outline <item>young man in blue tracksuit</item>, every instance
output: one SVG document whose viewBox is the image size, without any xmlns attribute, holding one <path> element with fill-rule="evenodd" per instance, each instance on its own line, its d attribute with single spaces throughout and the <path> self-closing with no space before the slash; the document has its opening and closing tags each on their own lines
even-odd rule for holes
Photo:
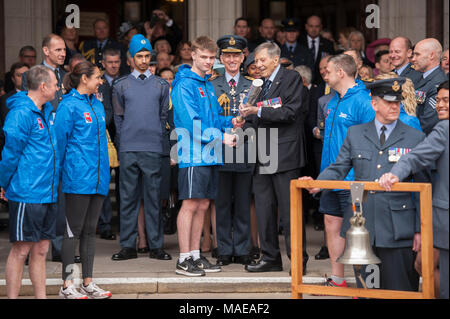
<svg viewBox="0 0 450 319">
<path fill-rule="evenodd" d="M 327 66 L 326 82 L 337 92 L 327 105 L 325 112 L 325 125 L 321 164 L 321 172 L 335 161 L 347 134 L 348 128 L 354 125 L 370 122 L 374 119 L 375 114 L 371 104 L 369 92 L 362 81 L 355 79 L 357 67 L 353 57 L 346 54 L 342 54 L 329 59 Z M 343 218 L 343 212 L 350 201 L 350 192 L 345 190 L 326 190 L 321 194 L 319 211 L 325 214 L 324 218 L 327 241 L 331 263 L 332 276 L 327 281 L 327 285 L 345 287 L 346 283 L 344 279 L 344 266 L 335 261 L 342 253 L 345 246 L 345 239 L 339 236 Z M 344 180 L 355 180 L 352 169 Z"/>
<path fill-rule="evenodd" d="M 60 171 L 59 166 L 59 160 L 51 113 L 53 109 L 49 101 L 53 100 L 58 87 L 55 74 L 45 66 L 40 65 L 32 68 L 27 72 L 28 91 L 19 92 L 7 100 L 7 105 L 10 110 L 6 118 L 4 127 L 5 143 L 0 164 L 0 176 L 1 198 L 9 200 L 10 228 L 10 241 L 12 245 L 6 265 L 7 298 L 17 298 L 20 290 L 24 265 L 26 257 L 30 252 L 29 272 L 36 298 L 46 298 L 46 281 L 45 260 L 50 241 L 56 237 L 57 194 Z"/>
<path fill-rule="evenodd" d="M 174 123 L 178 137 L 177 152 L 179 167 L 178 187 L 179 191 L 179 199 L 183 201 L 177 220 L 178 238 L 180 249 L 180 257 L 177 262 L 175 273 L 188 276 L 203 276 L 207 272 L 221 272 L 221 267 L 212 264 L 204 257 L 200 255 L 200 242 L 205 211 L 208 209 L 211 199 L 215 199 L 217 195 L 218 165 L 222 165 L 222 143 L 234 147 L 236 138 L 233 134 L 223 133 L 227 128 L 231 129 L 233 125 L 237 126 L 237 122 L 230 117 L 221 116 L 222 110 L 215 95 L 213 86 L 208 80 L 210 76 L 205 74 L 212 68 L 218 48 L 215 41 L 207 37 L 198 37 L 192 44 L 193 66 L 181 65 L 174 81 L 171 96 L 174 108 Z M 171 154 L 173 159 L 175 154 Z"/>
</svg>

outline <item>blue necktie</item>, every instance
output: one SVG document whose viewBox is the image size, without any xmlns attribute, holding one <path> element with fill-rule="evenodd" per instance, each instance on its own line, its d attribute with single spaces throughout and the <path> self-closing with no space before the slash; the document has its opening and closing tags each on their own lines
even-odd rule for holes
<svg viewBox="0 0 450 319">
<path fill-rule="evenodd" d="M 267 94 L 268 94 L 269 89 L 272 82 L 273 81 L 267 80 L 266 80 L 263 85 L 261 93 L 261 96 L 263 100 L 265 99 Z"/>
</svg>

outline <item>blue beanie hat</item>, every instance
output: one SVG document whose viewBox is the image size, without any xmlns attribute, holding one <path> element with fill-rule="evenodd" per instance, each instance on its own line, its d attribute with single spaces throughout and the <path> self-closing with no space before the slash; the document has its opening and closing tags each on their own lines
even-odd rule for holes
<svg viewBox="0 0 450 319">
<path fill-rule="evenodd" d="M 131 57 L 134 57 L 136 53 L 137 53 L 143 49 L 145 49 L 151 52 L 152 52 L 152 47 L 148 39 L 146 38 L 141 34 L 137 34 L 132 37 L 132 38 L 129 44 L 129 50 Z"/>
</svg>

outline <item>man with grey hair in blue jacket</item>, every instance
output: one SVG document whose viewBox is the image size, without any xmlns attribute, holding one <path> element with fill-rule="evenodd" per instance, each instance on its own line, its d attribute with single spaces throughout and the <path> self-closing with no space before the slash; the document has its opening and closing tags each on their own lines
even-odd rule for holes
<svg viewBox="0 0 450 319">
<path fill-rule="evenodd" d="M 19 295 L 26 256 L 30 253 L 29 273 L 34 289 L 35 297 L 39 299 L 46 299 L 46 256 L 51 240 L 55 238 L 56 232 L 57 192 L 60 172 L 56 139 L 52 125 L 51 117 L 52 107 L 49 101 L 53 100 L 58 89 L 56 76 L 51 70 L 44 66 L 40 65 L 32 68 L 27 72 L 28 92 L 22 91 L 7 100 L 7 105 L 10 110 L 6 118 L 4 127 L 5 143 L 0 164 L 0 176 L 1 198 L 9 201 L 10 227 L 10 241 L 12 245 L 6 264 L 6 281 L 8 298 L 16 299 Z"/>
</svg>

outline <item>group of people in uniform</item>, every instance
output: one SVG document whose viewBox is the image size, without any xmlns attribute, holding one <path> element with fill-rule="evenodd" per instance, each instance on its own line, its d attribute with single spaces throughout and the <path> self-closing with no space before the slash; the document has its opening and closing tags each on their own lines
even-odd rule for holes
<svg viewBox="0 0 450 319">
<path fill-rule="evenodd" d="M 178 163 L 178 198 L 182 203 L 176 220 L 180 253 L 175 268 L 177 275 L 198 276 L 218 272 L 231 263 L 243 264 L 248 272 L 283 271 L 279 240 L 279 224 L 283 230 L 287 254 L 290 259 L 290 181 L 296 179 L 312 180 L 302 172 L 308 161 L 306 118 L 310 110 L 308 90 L 298 72 L 284 68 L 281 63 L 282 50 L 274 41 L 258 44 L 244 65 L 247 39 L 236 35 L 226 35 L 215 41 L 204 35 L 192 41 L 192 65 L 181 65 L 172 84 L 149 72 L 152 48 L 148 39 L 138 33 L 131 38 L 128 51 L 133 68 L 131 73 L 113 82 L 111 96 L 116 133 L 116 146 L 120 162 L 120 252 L 112 256 L 113 261 L 137 258 L 136 242 L 139 207 L 143 198 L 150 258 L 172 260 L 171 256 L 163 250 L 163 225 L 160 196 L 162 163 L 170 157 Z M 26 90 L 7 101 L 10 110 L 4 125 L 5 147 L 0 165 L 0 183 L 3 197 L 10 202 L 12 248 L 7 264 L 8 297 L 18 297 L 25 258 L 31 251 L 30 270 L 37 297 L 45 297 L 45 256 L 50 240 L 55 238 L 57 196 L 65 196 L 65 227 L 62 253 L 64 286 L 60 289 L 60 297 L 69 299 L 108 298 L 113 294 L 98 287 L 92 279 L 96 226 L 110 178 L 104 110 L 96 96 L 102 83 L 100 68 L 88 61 L 79 62 L 67 76 L 61 72 L 56 51 L 62 39 L 51 34 L 43 43 L 44 65 L 35 66 L 24 75 Z M 398 77 L 366 83 L 357 79 L 357 64 L 351 55 L 339 54 L 326 58 L 324 79 L 334 94 L 324 106 L 325 115 L 322 124 L 324 147 L 320 180 L 340 180 L 377 181 L 388 190 L 397 181 L 433 182 L 434 231 L 435 245 L 440 250 L 441 298 L 448 298 L 448 198 L 444 193 L 448 186 L 448 78 L 423 99 L 423 107 L 418 110 L 424 133 L 399 121 L 405 78 L 399 72 Z M 372 192 L 363 206 L 372 245 L 381 262 L 381 289 L 414 290 L 419 288 L 419 275 L 414 268 L 416 253 L 420 251 L 420 217 L 416 198 L 408 193 Z M 342 220 L 341 237 L 345 236 L 352 215 L 350 197 L 338 191 L 322 191 L 320 202 L 324 214 L 336 210 Z M 210 206 L 216 213 L 217 263 L 212 263 L 199 251 L 205 215 Z M 83 269 L 83 284 L 79 292 L 73 285 L 71 278 L 75 250 L 74 237 L 83 239 L 80 250 Z M 257 226 L 262 257 L 256 261 L 251 251 L 251 207 L 255 206 Z M 263 85 L 259 86 L 241 68 L 250 62 L 256 66 Z M 217 56 L 224 66 L 225 73 L 212 79 L 210 74 Z M 328 285 L 342 286 L 344 282 L 336 276 L 327 280 Z M 417 86 L 425 91 L 431 82 L 422 78 Z M 47 149 L 48 156 L 43 161 L 36 149 Z M 251 103 L 245 102 L 255 90 L 259 90 Z M 61 90 L 63 79 L 67 94 L 63 95 Z M 306 257 L 306 239 L 302 250 Z"/>
</svg>

